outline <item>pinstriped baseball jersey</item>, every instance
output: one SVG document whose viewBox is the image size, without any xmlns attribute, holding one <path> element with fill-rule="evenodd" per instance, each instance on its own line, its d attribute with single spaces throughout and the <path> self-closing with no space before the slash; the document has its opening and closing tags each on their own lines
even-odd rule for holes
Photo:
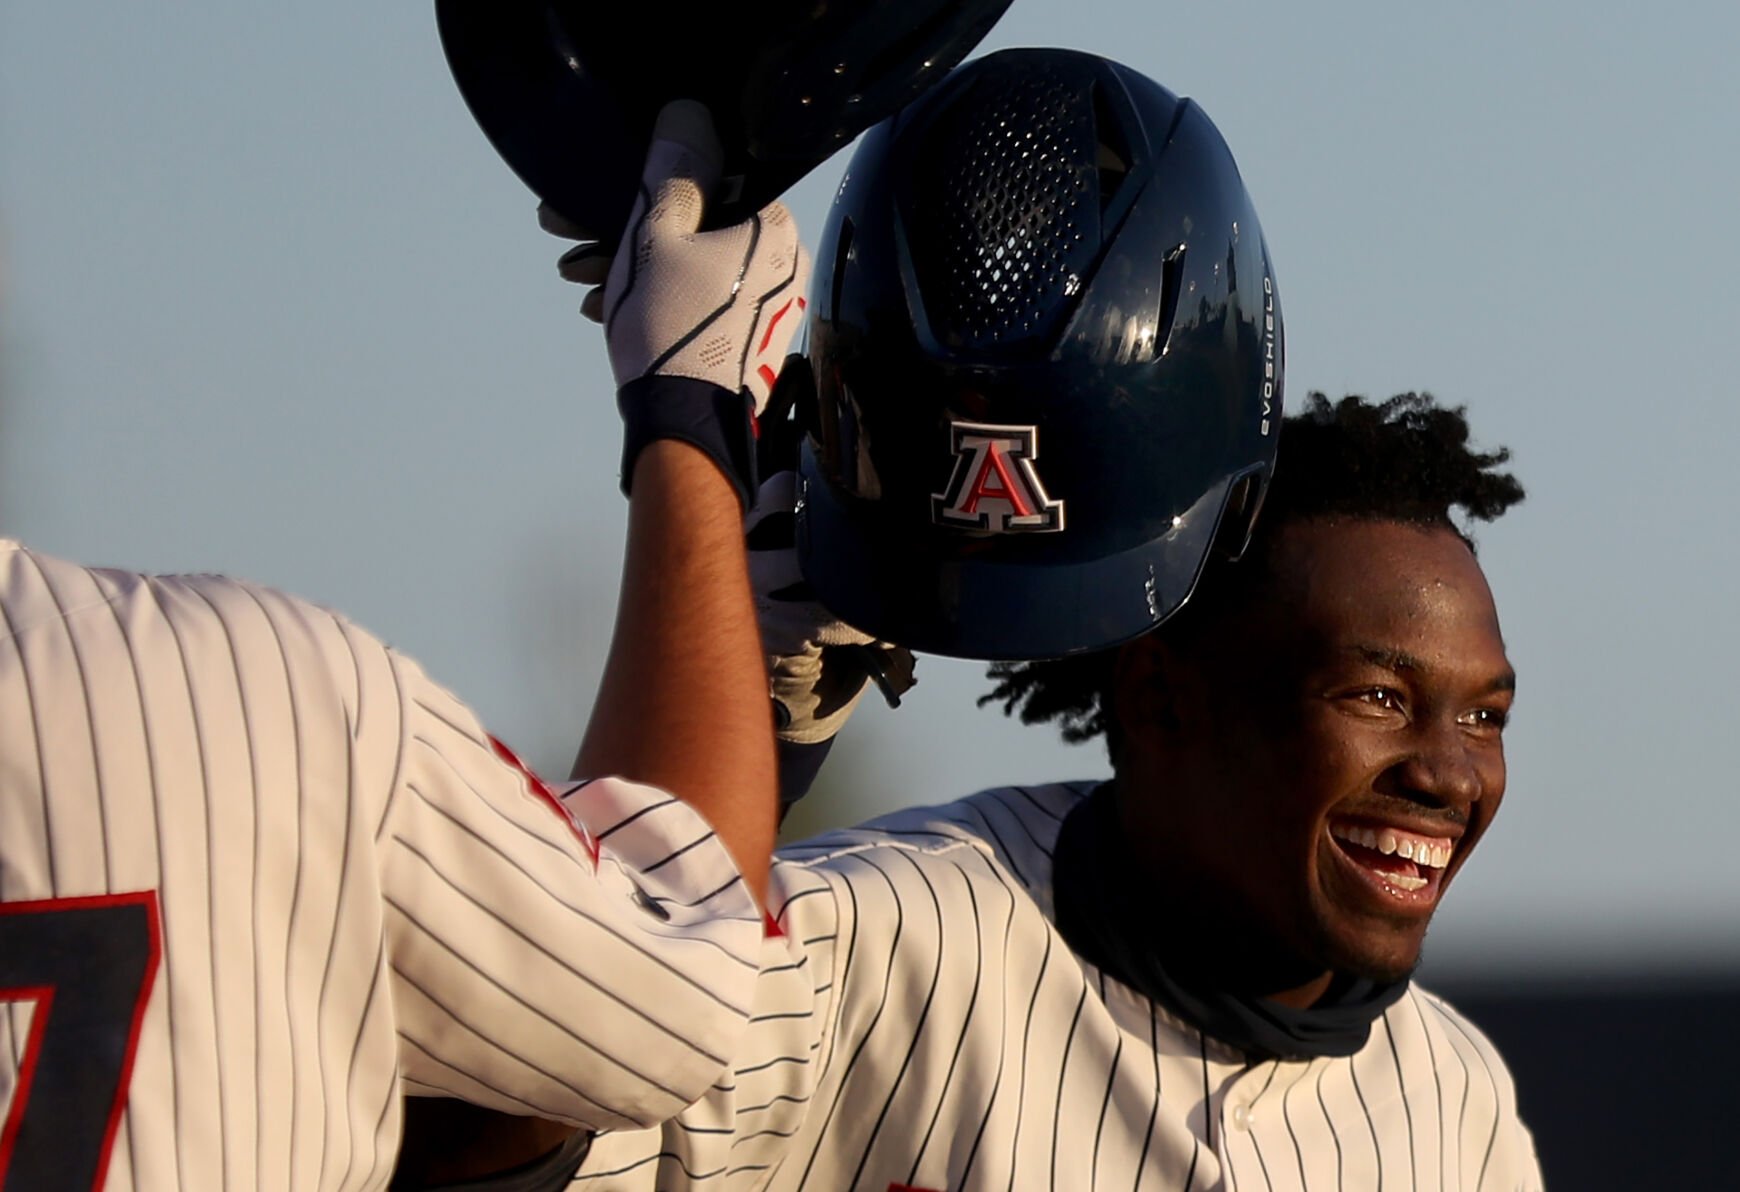
<svg viewBox="0 0 1740 1192">
<path fill-rule="evenodd" d="M 696 814 L 661 792 L 609 779 L 575 787 L 559 801 L 414 664 L 332 613 L 275 592 L 217 577 L 151 577 L 79 567 L 0 542 L 0 1189 L 357 1189 L 385 1187 L 399 1140 L 401 1093 L 443 1094 L 599 1129 L 654 1124 L 703 1093 L 735 1053 L 754 997 L 762 921 L 722 846 Z"/>
<path fill-rule="evenodd" d="M 1136 1192 L 1272 1189 L 1535 1190 L 1541 1183 L 1529 1134 L 1517 1117 L 1511 1080 L 1498 1054 L 1478 1031 L 1437 998 L 1414 987 L 1375 1024 L 1366 1047 L 1351 1057 L 1252 1062 L 1074 956 L 1051 922 L 1050 857 L 1062 817 L 1094 784 L 992 790 L 943 807 L 909 811 L 786 850 L 775 867 L 776 905 L 786 939 L 769 942 L 757 1012 L 732 1075 L 664 1129 L 599 1137 L 574 1186 L 590 1189 L 748 1188 L 853 1190 L 1114 1189 Z"/>
</svg>

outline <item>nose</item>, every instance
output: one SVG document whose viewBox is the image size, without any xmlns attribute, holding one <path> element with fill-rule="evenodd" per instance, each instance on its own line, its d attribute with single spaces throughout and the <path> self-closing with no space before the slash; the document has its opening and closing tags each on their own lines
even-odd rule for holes
<svg viewBox="0 0 1740 1192">
<path fill-rule="evenodd" d="M 1412 748 L 1399 764 L 1398 780 L 1403 792 L 1420 801 L 1466 812 L 1485 795 L 1484 776 L 1474 752 L 1475 747 L 1458 725 L 1451 722 L 1420 725 Z"/>
</svg>

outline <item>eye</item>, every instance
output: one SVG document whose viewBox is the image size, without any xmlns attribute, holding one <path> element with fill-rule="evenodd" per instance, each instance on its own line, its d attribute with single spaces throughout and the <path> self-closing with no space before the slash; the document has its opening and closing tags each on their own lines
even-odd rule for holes
<svg viewBox="0 0 1740 1192">
<path fill-rule="evenodd" d="M 1404 707 L 1403 698 L 1396 689 L 1383 686 L 1376 686 L 1358 690 L 1350 693 L 1351 698 L 1360 703 L 1368 705 L 1373 708 L 1388 711 L 1402 711 Z"/>
<path fill-rule="evenodd" d="M 1464 726 L 1500 733 L 1508 724 L 1511 715 L 1506 709 L 1494 707 L 1472 709 L 1459 719 Z"/>
</svg>

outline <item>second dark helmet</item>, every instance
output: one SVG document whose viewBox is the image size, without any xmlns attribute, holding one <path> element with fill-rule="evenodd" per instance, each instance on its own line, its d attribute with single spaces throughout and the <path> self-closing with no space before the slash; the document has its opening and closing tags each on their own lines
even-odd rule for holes
<svg viewBox="0 0 1740 1192">
<path fill-rule="evenodd" d="M 598 4 L 574 0 L 435 0 L 438 29 L 454 79 L 478 123 L 503 158 L 541 199 L 604 242 L 615 243 L 629 214 L 657 113 L 671 99 L 696 99 L 711 110 L 725 155 L 721 192 L 709 197 L 709 225 L 727 226 L 759 210 L 865 129 L 918 96 L 979 43 L 1011 0 L 759 0 L 755 3 Z"/>
</svg>

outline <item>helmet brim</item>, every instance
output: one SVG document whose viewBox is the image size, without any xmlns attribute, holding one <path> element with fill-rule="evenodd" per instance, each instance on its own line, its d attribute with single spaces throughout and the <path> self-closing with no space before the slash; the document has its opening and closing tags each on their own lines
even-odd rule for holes
<svg viewBox="0 0 1740 1192">
<path fill-rule="evenodd" d="M 1161 537 L 1115 554 L 1062 567 L 1045 564 L 971 560 L 944 553 L 850 509 L 822 477 L 811 444 L 804 443 L 796 534 L 801 570 L 823 606 L 860 631 L 923 653 L 985 661 L 1021 661 L 1060 657 L 1110 648 L 1150 632 L 1188 600 L 1200 576 L 1232 492 L 1243 476 L 1231 476 L 1207 490 Z"/>
</svg>

